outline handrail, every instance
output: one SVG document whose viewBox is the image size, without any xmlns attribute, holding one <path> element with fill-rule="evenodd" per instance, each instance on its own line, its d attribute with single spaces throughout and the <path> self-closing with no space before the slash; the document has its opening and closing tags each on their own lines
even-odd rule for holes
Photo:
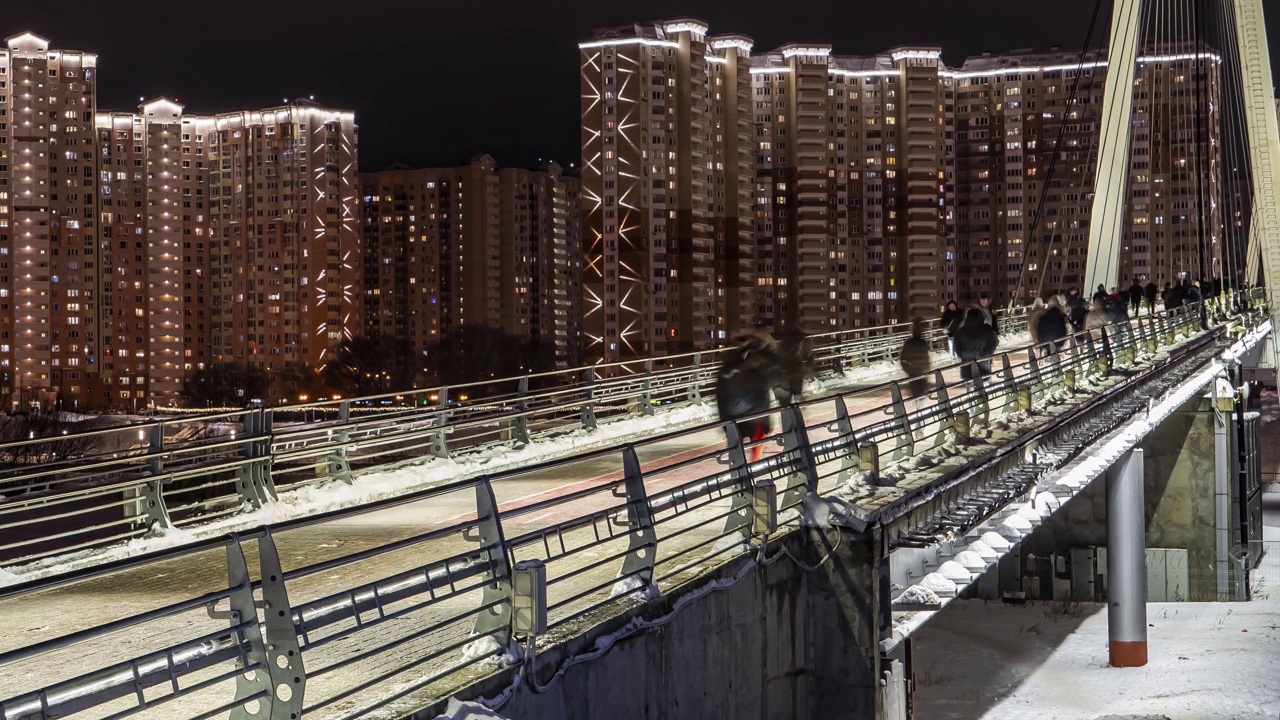
<svg viewBox="0 0 1280 720">
<path fill-rule="evenodd" d="M 460 386 L 414 391 L 437 397 L 433 406 L 399 408 L 393 413 L 358 414 L 359 404 L 390 395 L 271 408 L 256 408 L 213 416 L 215 421 L 186 417 L 0 444 L 0 457 L 28 457 L 31 465 L 0 472 L 0 538 L 0 565 L 22 564 L 113 545 L 172 527 L 186 528 L 256 510 L 273 502 L 282 491 L 336 481 L 350 484 L 360 474 L 425 457 L 461 457 L 578 429 L 592 431 L 601 420 L 652 415 L 656 406 L 697 407 L 712 393 L 722 350 L 660 358 L 662 366 L 647 365 L 641 372 L 612 376 L 589 365 L 590 378 L 551 388 L 529 390 L 528 377 L 493 381 L 517 384 L 517 392 L 457 406 L 448 399 Z M 811 360 L 819 376 L 895 358 L 907 324 L 820 334 Z M 330 407 L 319 421 L 276 425 L 276 418 Z M 933 326 L 925 336 L 940 349 L 946 330 Z M 1022 315 L 1014 310 L 1008 323 Z M 81 449 L 73 458 L 67 448 Z"/>
<path fill-rule="evenodd" d="M 970 429 L 1010 420 L 1049 401 L 1066 410 L 1091 400 L 1117 376 L 1109 371 L 1145 368 L 1186 339 L 1199 346 L 1202 307 L 1193 306 L 1073 335 L 1061 348 L 1044 347 L 1025 358 L 1008 351 L 989 358 L 993 373 L 982 376 L 981 362 L 948 365 L 931 372 L 932 388 L 913 399 L 902 397 L 911 378 L 811 399 L 763 413 L 782 429 L 762 441 L 743 441 L 733 423 L 705 423 L 504 472 L 198 542 L 191 546 L 148 553 L 108 568 L 90 568 L 0 592 L 0 614 L 17 622 L 63 587 L 91 593 L 96 582 L 110 588 L 121 573 L 139 573 L 224 549 L 227 581 L 208 587 L 189 582 L 154 608 L 101 621 L 66 617 L 55 635 L 0 651 L 0 718 L 61 715 L 87 708 L 166 708 L 166 717 L 197 717 L 234 707 L 264 719 L 361 717 L 399 702 L 420 705 L 449 693 L 450 684 L 508 649 L 515 639 L 513 573 L 533 561 L 546 567 L 547 628 L 571 633 L 570 624 L 603 607 L 621 610 L 638 598 L 660 595 L 749 545 L 757 552 L 770 536 L 758 513 L 777 515 L 779 529 L 795 528 L 806 497 L 855 482 L 871 489 L 889 484 L 920 454 L 966 436 Z M 315 532 L 354 517 L 446 497 L 467 497 L 473 513 L 435 523 L 423 517 L 421 530 L 352 552 L 315 549 Z M 555 497 L 499 506 L 494 485 L 612 457 L 624 471 Z M 162 643 L 120 660 L 114 633 L 126 627 Z M 690 438 L 722 428 L 729 442 L 687 451 Z M 749 463 L 745 452 L 754 445 L 768 448 L 765 458 Z M 298 559 L 283 563 L 276 544 L 289 544 Z M 1266 318 L 1257 311 L 1232 323 L 1263 324 Z M 146 689 L 159 682 L 170 688 L 159 696 Z M 256 557 L 258 567 L 250 573 L 244 558 Z"/>
</svg>

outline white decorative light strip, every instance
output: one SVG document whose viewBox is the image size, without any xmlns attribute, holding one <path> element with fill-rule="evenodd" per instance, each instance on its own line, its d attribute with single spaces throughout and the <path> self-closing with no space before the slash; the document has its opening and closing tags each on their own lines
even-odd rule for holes
<svg viewBox="0 0 1280 720">
<path fill-rule="evenodd" d="M 683 21 L 664 25 L 663 29 L 667 32 L 671 33 L 682 32 L 689 32 L 701 34 L 705 34 L 709 29 L 707 25 L 691 21 Z"/>
<path fill-rule="evenodd" d="M 789 58 L 802 55 L 810 55 L 824 57 L 829 57 L 831 53 L 831 47 L 808 46 L 810 47 L 789 47 L 782 50 L 781 53 L 784 58 Z"/>
<path fill-rule="evenodd" d="M 737 38 L 718 38 L 710 42 L 710 45 L 713 49 L 722 50 L 734 48 L 739 49 L 745 52 L 749 52 L 753 49 L 753 44 L 745 39 Z"/>
<path fill-rule="evenodd" d="M 790 73 L 792 70 L 788 67 L 754 67 L 749 70 L 750 74 L 755 75 L 777 73 Z"/>
<path fill-rule="evenodd" d="M 624 38 L 622 39 L 594 41 L 579 43 L 579 49 L 585 49 L 609 47 L 632 45 L 640 45 L 656 47 L 665 47 L 674 48 L 679 47 L 677 43 L 671 41 L 641 38 Z"/>
<path fill-rule="evenodd" d="M 958 78 L 987 77 L 995 75 L 1093 69 L 1107 67 L 1108 60 L 1078 63 L 1038 66 L 1013 66 L 988 70 L 976 71 L 943 71 L 938 74 Z M 1173 62 L 1183 60 L 1198 59 L 1207 59 L 1217 63 L 1221 63 L 1221 56 L 1206 53 L 1198 54 L 1186 54 L 1139 57 L 1137 62 L 1142 63 Z"/>
<path fill-rule="evenodd" d="M 891 53 L 891 57 L 895 62 L 904 59 L 923 59 L 938 60 L 941 56 L 941 50 L 905 50 Z"/>
</svg>

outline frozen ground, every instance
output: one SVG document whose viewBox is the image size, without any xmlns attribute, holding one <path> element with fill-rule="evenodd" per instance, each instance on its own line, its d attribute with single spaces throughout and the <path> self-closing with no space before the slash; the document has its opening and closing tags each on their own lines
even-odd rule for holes
<svg viewBox="0 0 1280 720">
<path fill-rule="evenodd" d="M 1097 604 L 1039 603 L 1017 606 L 979 601 L 957 601 L 919 632 L 913 639 L 916 716 L 933 720 L 980 718 L 984 720 L 1098 720 L 1113 716 L 1181 720 L 1274 720 L 1280 716 L 1280 593 L 1267 591 L 1280 583 L 1280 516 L 1270 515 L 1266 527 L 1270 552 L 1254 575 L 1254 601 L 1247 603 L 1152 603 L 1148 605 L 1149 664 L 1141 668 L 1109 668 L 1106 606 Z M 1280 513 L 1280 495 L 1268 495 L 1266 505 Z"/>
</svg>

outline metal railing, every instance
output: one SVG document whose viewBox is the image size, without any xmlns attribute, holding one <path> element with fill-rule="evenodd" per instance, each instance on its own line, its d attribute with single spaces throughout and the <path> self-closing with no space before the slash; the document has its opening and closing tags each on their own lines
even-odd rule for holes
<svg viewBox="0 0 1280 720">
<path fill-rule="evenodd" d="M 732 423 L 713 423 L 399 497 L 219 538 L 0 591 L 0 710 L 3 720 L 59 716 L 89 708 L 98 716 L 207 717 L 230 710 L 232 716 L 283 719 L 355 718 L 425 704 L 494 669 L 493 658 L 516 651 L 519 594 L 512 578 L 532 565 L 545 570 L 546 637 L 553 640 L 579 634 L 592 610 L 620 609 L 671 590 L 730 556 L 753 548 L 764 563 L 767 537 L 799 523 L 807 496 L 854 483 L 869 490 L 898 482 L 913 461 L 932 447 L 979 437 L 996 424 L 1051 404 L 1050 414 L 1089 399 L 1088 387 L 1113 370 L 1136 368 L 1184 337 L 1200 333 L 1198 307 L 1074 336 L 1065 346 L 991 357 L 993 372 L 984 376 L 981 363 L 947 366 L 927 375 L 932 389 L 914 398 L 903 397 L 911 379 L 774 409 L 764 414 L 777 430 L 761 441 L 744 441 Z M 350 551 L 321 539 L 386 513 L 410 511 L 415 524 Z M 494 487 L 548 474 L 594 480 L 548 499 L 499 503 Z M 147 601 L 156 606 L 139 613 L 138 601 L 93 605 L 85 600 L 144 580 L 150 583 Z M 61 615 L 55 629 L 38 625 L 63 605 L 83 610 Z M 451 517 L 437 518 L 423 508 L 450 508 Z M 748 463 L 748 450 L 760 446 L 765 457 Z M 174 585 L 156 586 L 156 579 L 177 573 Z"/>
<path fill-rule="evenodd" d="M 192 418 L 180 418 L 0 444 L 0 458 L 14 458 L 0 476 L 0 565 L 20 564 L 77 551 L 114 545 L 151 533 L 203 524 L 266 507 L 287 490 L 334 481 L 351 484 L 359 474 L 382 470 L 425 457 L 448 458 L 483 452 L 573 430 L 594 431 L 602 421 L 653 415 L 658 407 L 698 405 L 711 398 L 723 350 L 645 361 L 642 367 L 619 363 L 461 386 L 432 388 L 409 393 L 246 410 Z M 814 372 L 823 376 L 895 358 L 911 327 L 902 324 L 819 335 L 811 360 Z M 407 406 L 363 415 L 355 411 L 400 396 Z M 936 350 L 945 347 L 945 331 L 932 320 L 925 336 Z M 1024 315 L 1017 309 L 1002 319 L 1014 325 Z M 482 398 L 482 388 L 496 389 Z"/>
</svg>

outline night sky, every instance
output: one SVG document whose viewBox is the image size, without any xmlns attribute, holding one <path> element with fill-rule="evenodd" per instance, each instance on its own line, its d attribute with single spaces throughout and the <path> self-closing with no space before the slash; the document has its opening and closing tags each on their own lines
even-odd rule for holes
<svg viewBox="0 0 1280 720">
<path fill-rule="evenodd" d="M 712 33 L 738 32 L 754 37 L 757 52 L 795 41 L 830 42 L 836 54 L 869 55 L 903 44 L 940 44 L 945 62 L 956 66 L 968 55 L 1024 48 L 1080 48 L 1094 4 L 1088 0 L 1039 1 L 1029 0 L 913 0 L 814 2 L 571 0 L 536 2 L 430 0 L 414 3 L 312 1 L 207 4 L 139 1 L 125 3 L 84 0 L 4 0 L 0 31 L 6 37 L 28 29 L 50 39 L 52 47 L 93 51 L 99 54 L 101 109 L 133 109 L 140 96 L 174 95 L 193 112 L 213 112 L 272 105 L 287 97 L 314 95 L 318 102 L 354 110 L 360 126 L 361 169 L 376 170 L 395 162 L 418 166 L 459 164 L 481 151 L 494 155 L 500 165 L 534 166 L 541 157 L 567 164 L 578 160 L 579 104 L 577 42 L 587 38 L 592 28 L 676 16 L 695 16 L 708 22 Z M 1280 56 L 1280 12 L 1273 6 L 1268 22 L 1273 57 Z"/>
</svg>

